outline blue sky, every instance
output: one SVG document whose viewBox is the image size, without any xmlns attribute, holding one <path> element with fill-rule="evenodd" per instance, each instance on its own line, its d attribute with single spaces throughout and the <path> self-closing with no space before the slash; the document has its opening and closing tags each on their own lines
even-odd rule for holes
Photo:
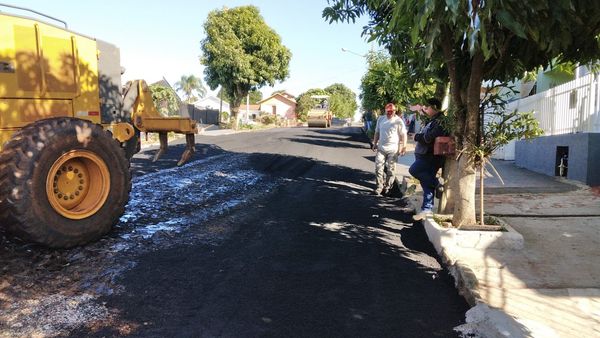
<svg viewBox="0 0 600 338">
<path fill-rule="evenodd" d="M 326 0 L 283 1 L 271 0 L 229 1 L 152 0 L 142 1 L 123 0 L 119 1 L 73 0 L 8 0 L 7 3 L 32 9 L 66 21 L 70 29 L 117 45 L 121 51 L 121 63 L 126 69 L 124 80 L 141 78 L 151 83 L 164 77 L 173 85 L 182 75 L 192 74 L 204 78 L 203 69 L 198 60 L 201 53 L 200 42 L 204 37 L 203 24 L 211 10 L 250 4 L 257 6 L 267 24 L 281 36 L 283 44 L 291 50 L 290 75 L 285 82 L 261 89 L 266 97 L 275 90 L 285 89 L 295 96 L 311 88 L 323 88 L 334 83 L 343 83 L 358 94 L 360 80 L 366 69 L 365 59 L 357 55 L 365 55 L 371 47 L 361 35 L 362 27 L 366 22 L 366 18 L 354 24 L 337 23 L 329 24 L 321 17 L 321 12 L 327 4 Z M 355 53 L 342 52 L 342 47 Z M 1 8 L 9 13 L 14 11 Z"/>
</svg>

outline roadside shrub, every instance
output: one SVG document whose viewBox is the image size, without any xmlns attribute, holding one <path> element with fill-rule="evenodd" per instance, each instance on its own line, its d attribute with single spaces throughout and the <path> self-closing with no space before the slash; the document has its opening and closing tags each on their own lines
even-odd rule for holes
<svg viewBox="0 0 600 338">
<path fill-rule="evenodd" d="M 229 113 L 224 111 L 222 111 L 220 117 L 220 121 L 229 121 Z"/>
<path fill-rule="evenodd" d="M 277 117 L 275 124 L 280 127 L 283 127 L 287 126 L 287 123 L 285 118 L 278 116 Z"/>
<path fill-rule="evenodd" d="M 238 129 L 243 130 L 249 130 L 258 129 L 256 125 L 254 124 L 249 123 L 247 124 L 240 124 L 238 127 Z"/>
<path fill-rule="evenodd" d="M 269 114 L 263 114 L 265 115 L 260 115 L 258 118 L 259 122 L 266 125 L 275 124 L 276 124 L 278 120 L 278 116 L 277 115 Z"/>
<path fill-rule="evenodd" d="M 233 120 L 232 118 L 228 118 L 219 123 L 219 128 L 222 129 L 231 129 L 233 125 Z M 225 111 L 224 113 L 226 113 Z"/>
</svg>

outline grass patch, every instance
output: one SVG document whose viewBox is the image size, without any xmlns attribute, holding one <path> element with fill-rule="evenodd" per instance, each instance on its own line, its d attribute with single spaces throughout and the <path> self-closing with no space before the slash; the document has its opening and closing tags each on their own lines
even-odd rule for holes
<svg viewBox="0 0 600 338">
<path fill-rule="evenodd" d="M 503 225 L 501 221 L 496 217 L 495 216 L 485 215 L 484 218 L 484 224 L 487 225 Z"/>
<path fill-rule="evenodd" d="M 472 225 L 466 225 L 458 229 L 468 231 L 498 231 L 507 232 L 505 225 L 499 218 L 489 215 L 484 216 L 485 224 L 483 225 L 478 224 Z M 452 215 L 448 215 L 434 214 L 432 218 L 437 224 L 444 228 L 455 228 L 452 223 Z"/>
</svg>

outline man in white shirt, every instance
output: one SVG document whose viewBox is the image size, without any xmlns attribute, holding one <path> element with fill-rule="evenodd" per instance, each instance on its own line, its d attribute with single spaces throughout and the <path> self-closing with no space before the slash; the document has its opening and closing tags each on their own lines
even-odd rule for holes
<svg viewBox="0 0 600 338">
<path fill-rule="evenodd" d="M 375 159 L 376 168 L 376 187 L 373 194 L 379 195 L 386 193 L 392 186 L 395 177 L 396 163 L 399 155 L 403 156 L 406 150 L 407 134 L 406 126 L 401 117 L 395 115 L 396 109 L 394 103 L 388 103 L 385 107 L 386 115 L 380 117 L 377 121 L 373 144 L 373 150 L 377 152 Z"/>
</svg>

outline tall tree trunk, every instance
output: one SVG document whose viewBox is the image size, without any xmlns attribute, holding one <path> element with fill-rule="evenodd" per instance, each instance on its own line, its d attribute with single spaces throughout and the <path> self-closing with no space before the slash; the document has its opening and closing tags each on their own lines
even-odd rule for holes
<svg viewBox="0 0 600 338">
<path fill-rule="evenodd" d="M 480 223 L 482 226 L 485 225 L 484 220 L 484 172 L 485 172 L 484 168 L 484 164 L 485 164 L 483 156 L 481 158 L 481 164 L 479 168 L 480 178 L 479 184 L 480 182 L 479 200 L 480 206 L 479 204 L 480 212 Z"/>
<path fill-rule="evenodd" d="M 231 107 L 231 114 L 232 114 L 231 118 L 232 128 L 233 130 L 237 130 L 238 128 L 238 121 L 239 109 L 239 105 L 235 106 L 237 107 Z"/>
<path fill-rule="evenodd" d="M 473 157 L 473 147 L 477 144 L 478 140 L 477 136 L 479 131 L 480 116 L 479 111 L 481 86 L 483 75 L 483 67 L 484 59 L 481 52 L 478 52 L 472 57 L 470 77 L 466 93 L 466 116 L 462 144 L 463 153 L 460 157 L 458 166 L 459 174 L 458 188 L 459 196 L 456 197 L 453 219 L 454 226 L 459 227 L 469 224 L 472 225 L 476 224 L 475 198 L 476 182 L 476 175 L 475 160 Z"/>
<path fill-rule="evenodd" d="M 223 103 L 223 99 L 222 97 L 223 93 L 223 89 L 221 85 L 221 90 L 219 92 L 220 105 L 219 110 L 218 121 L 221 122 L 222 122 Z"/>
<path fill-rule="evenodd" d="M 456 122 L 456 129 L 454 132 L 457 152 L 462 148 L 462 140 L 464 121 L 464 111 L 463 96 L 460 91 L 461 87 L 459 72 L 461 72 L 456 62 L 455 51 L 451 43 L 452 39 L 448 35 L 449 29 L 442 29 L 442 50 L 447 63 L 450 82 L 449 92 L 450 96 L 450 103 L 448 111 L 453 114 Z M 444 175 L 446 179 L 444 196 L 440 202 L 440 212 L 444 214 L 453 214 L 455 207 L 457 198 L 460 198 L 461 194 L 459 190 L 459 168 L 458 161 L 454 157 L 446 159 L 444 171 Z"/>
<path fill-rule="evenodd" d="M 458 164 L 458 171 L 459 175 L 456 186 L 457 188 L 457 194 L 455 194 L 455 204 L 453 216 L 453 225 L 459 228 L 465 225 L 472 225 L 476 224 L 475 200 L 476 180 L 476 170 L 473 162 L 469 160 L 467 156 L 464 155 L 460 157 Z"/>
<path fill-rule="evenodd" d="M 458 163 L 454 156 L 452 157 L 447 157 L 445 163 L 443 172 L 444 184 L 444 193 L 440 201 L 439 212 L 442 214 L 452 214 L 454 209 L 454 201 L 457 195 L 458 187 Z"/>
<path fill-rule="evenodd" d="M 240 95 L 239 91 L 236 91 L 233 98 L 232 97 L 231 107 L 230 105 L 232 116 L 232 129 L 237 130 L 238 130 L 239 125 L 238 121 L 239 111 L 241 103 L 244 97 L 243 95 Z"/>
</svg>

